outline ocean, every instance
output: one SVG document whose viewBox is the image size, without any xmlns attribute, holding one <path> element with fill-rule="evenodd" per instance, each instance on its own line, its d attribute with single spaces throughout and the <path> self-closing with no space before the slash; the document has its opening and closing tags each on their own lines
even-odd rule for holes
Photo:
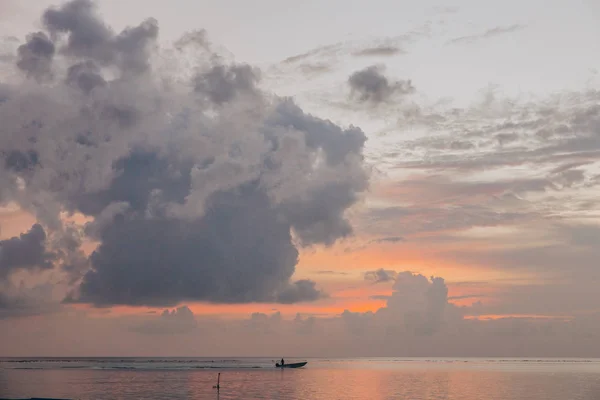
<svg viewBox="0 0 600 400">
<path fill-rule="evenodd" d="M 393 358 L 328 358 L 286 359 L 286 362 L 309 361 L 305 367 L 298 369 L 274 369 L 275 358 L 2 358 L 0 362 L 0 399 L 23 399 L 37 397 L 90 400 L 103 399 L 280 399 L 351 400 L 355 399 L 458 400 L 600 400 L 600 359 L 593 359 Z M 221 373 L 220 390 L 214 389 L 218 373 Z"/>
</svg>

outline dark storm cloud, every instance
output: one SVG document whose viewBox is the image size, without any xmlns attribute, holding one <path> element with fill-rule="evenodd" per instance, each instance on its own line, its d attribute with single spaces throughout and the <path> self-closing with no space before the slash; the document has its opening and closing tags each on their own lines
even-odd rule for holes
<svg viewBox="0 0 600 400">
<path fill-rule="evenodd" d="M 316 300 L 326 295 L 310 280 L 291 281 L 299 257 L 295 242 L 303 246 L 329 245 L 353 232 L 345 213 L 369 186 L 362 153 L 367 136 L 357 127 L 344 128 L 303 112 L 291 99 L 280 99 L 259 89 L 260 71 L 244 64 L 226 63 L 208 47 L 205 33 L 187 35 L 176 44 L 166 69 L 160 62 L 166 58 L 156 44 L 158 25 L 153 19 L 117 34 L 100 19 L 91 0 L 75 0 L 44 12 L 43 23 L 57 47 L 54 66 L 59 80 L 22 91 L 16 86 L 4 103 L 0 103 L 0 144 L 6 174 L 0 176 L 12 185 L 2 196 L 33 212 L 51 233 L 55 264 L 75 284 L 66 300 L 104 306 L 115 304 L 173 306 L 184 301 L 291 303 Z M 93 220 L 84 226 L 69 227 L 60 219 L 60 212 L 79 212 Z M 86 237 L 100 242 L 89 259 L 82 255 L 81 244 Z M 193 44 L 197 65 L 190 66 L 183 53 Z M 111 67 L 117 76 L 109 75 L 106 67 Z"/>
<path fill-rule="evenodd" d="M 27 42 L 18 48 L 18 54 L 17 67 L 30 77 L 41 80 L 47 79 L 52 77 L 52 63 L 55 53 L 55 45 L 44 32 L 38 32 L 28 35 Z"/>
<path fill-rule="evenodd" d="M 46 233 L 40 224 L 34 224 L 28 232 L 22 234 L 18 237 L 14 237 L 0 241 L 0 278 L 5 278 L 15 271 L 21 269 L 28 269 L 32 270 L 39 269 L 48 269 L 53 267 L 52 262 L 54 255 L 46 251 Z"/>
<path fill-rule="evenodd" d="M 114 222 L 103 231 L 101 237 L 102 244 L 91 256 L 93 270 L 87 274 L 81 286 L 79 301 L 93 303 L 97 305 L 128 304 L 135 305 L 173 305 L 186 300 L 201 300 L 227 303 L 269 301 L 276 301 L 281 285 L 289 280 L 297 262 L 298 252 L 291 242 L 289 225 L 279 221 L 276 214 L 269 207 L 269 200 L 256 186 L 252 185 L 232 192 L 218 194 L 209 200 L 206 215 L 202 218 L 191 222 L 164 218 L 147 219 L 132 215 L 117 215 Z M 298 292 L 312 296 L 311 291 Z"/>
<path fill-rule="evenodd" d="M 348 83 L 350 87 L 352 95 L 360 102 L 370 102 L 376 104 L 389 100 L 396 95 L 401 96 L 413 93 L 415 89 L 410 81 L 401 81 L 391 82 L 383 73 L 381 67 L 375 66 L 371 66 L 355 72 L 348 78 Z"/>
</svg>

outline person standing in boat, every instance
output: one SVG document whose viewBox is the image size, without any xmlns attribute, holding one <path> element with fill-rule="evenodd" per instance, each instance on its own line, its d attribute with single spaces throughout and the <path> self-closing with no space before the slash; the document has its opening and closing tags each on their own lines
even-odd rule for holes
<svg viewBox="0 0 600 400">
<path fill-rule="evenodd" d="M 284 365 L 284 360 L 282 357 L 280 365 L 281 366 L 283 367 Z"/>
</svg>

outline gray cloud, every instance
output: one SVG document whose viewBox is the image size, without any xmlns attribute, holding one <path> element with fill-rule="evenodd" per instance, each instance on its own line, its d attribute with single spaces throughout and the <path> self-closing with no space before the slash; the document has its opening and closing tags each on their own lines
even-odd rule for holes
<svg viewBox="0 0 600 400">
<path fill-rule="evenodd" d="M 414 140 L 390 138 L 378 162 L 385 163 L 394 170 L 411 170 L 411 178 L 386 185 L 380 196 L 387 201 L 402 202 L 404 207 L 392 207 L 370 210 L 365 222 L 374 235 L 411 235 L 429 232 L 429 240 L 465 241 L 449 231 L 466 230 L 474 227 L 511 226 L 518 229 L 538 221 L 577 217 L 588 218 L 590 209 L 596 207 L 595 201 L 587 193 L 599 184 L 595 165 L 600 151 L 598 102 L 599 94 L 594 89 L 583 92 L 565 93 L 534 102 L 525 103 L 486 95 L 482 103 L 463 109 L 441 107 L 444 111 L 431 110 L 430 115 L 440 116 L 433 125 L 426 121 L 423 126 L 427 133 Z"/>
<path fill-rule="evenodd" d="M 424 276 L 406 271 L 397 274 L 393 287 L 393 293 L 387 301 L 386 307 L 379 310 L 376 315 L 382 318 L 386 318 L 392 324 L 402 321 L 402 328 L 419 335 L 431 335 L 438 332 L 450 320 L 462 319 L 461 313 L 452 305 L 448 303 L 448 289 L 443 278 L 435 277 L 428 279 Z"/>
<path fill-rule="evenodd" d="M 27 42 L 18 48 L 18 56 L 17 67 L 29 76 L 41 80 L 52 78 L 52 63 L 55 52 L 55 45 L 44 32 L 38 32 L 28 35 Z"/>
<path fill-rule="evenodd" d="M 58 349 L 66 356 L 80 356 L 90 354 L 91 348 L 102 354 L 114 354 L 120 351 L 127 356 L 144 356 L 151 353 L 157 356 L 254 356 L 257 352 L 287 354 L 292 350 L 308 357 L 364 356 L 433 357 L 592 357 L 600 320 L 596 312 L 558 318 L 507 317 L 495 320 L 466 319 L 465 317 L 485 310 L 486 304 L 469 307 L 458 307 L 443 302 L 446 295 L 445 283 L 439 278 L 428 279 L 420 275 L 401 273 L 402 279 L 382 311 L 361 313 L 347 311 L 337 316 L 304 316 L 300 315 L 290 318 L 276 312 L 270 314 L 254 313 L 247 318 L 234 320 L 215 317 L 193 316 L 185 307 L 153 315 L 143 315 L 123 317 L 107 314 L 105 318 L 87 318 L 79 314 L 41 316 L 34 321 L 25 318 L 0 321 L 0 330 L 20 340 L 0 343 L 2 352 L 8 356 L 34 356 L 38 354 L 50 354 Z M 554 303 L 564 300 L 570 301 L 569 296 L 557 296 Z M 521 293 L 538 294 L 531 286 Z M 176 340 L 164 340 L 167 334 L 173 334 Z M 85 341 L 75 340 L 82 335 L 86 337 Z M 105 340 L 116 336 L 120 340 Z"/>
<path fill-rule="evenodd" d="M 384 300 L 388 301 L 391 296 L 387 295 L 373 295 L 368 297 L 371 299 L 376 300 Z"/>
<path fill-rule="evenodd" d="M 169 335 L 178 334 L 186 334 L 199 328 L 198 323 L 193 312 L 188 308 L 190 307 L 184 305 L 172 310 L 168 310 L 166 309 L 159 315 L 141 323 L 133 327 L 132 331 L 148 334 L 165 334 Z"/>
<path fill-rule="evenodd" d="M 359 50 L 354 53 L 355 56 L 365 57 L 382 56 L 384 57 L 397 55 L 405 53 L 404 50 L 397 46 L 391 45 L 380 45 L 378 46 L 370 47 Z"/>
<path fill-rule="evenodd" d="M 6 282 L 0 282 L 0 320 L 7 319 L 15 320 L 19 318 L 52 314 L 56 313 L 60 310 L 60 306 L 57 302 L 50 300 L 52 292 L 54 288 L 54 284 L 44 284 L 26 288 L 22 284 L 18 287 L 13 286 Z"/>
<path fill-rule="evenodd" d="M 288 57 L 281 62 L 285 64 L 294 63 L 305 60 L 309 58 L 316 57 L 330 57 L 334 54 L 342 50 L 343 46 L 339 43 L 336 44 L 328 45 L 318 47 L 307 52 Z"/>
<path fill-rule="evenodd" d="M 254 185 L 234 192 L 219 194 L 209 200 L 206 216 L 193 222 L 161 218 L 147 219 L 134 216 L 117 215 L 114 222 L 103 231 L 101 237 L 102 244 L 91 257 L 93 270 L 84 277 L 78 301 L 93 303 L 99 305 L 123 304 L 142 305 L 174 305 L 181 301 L 198 300 L 235 303 L 239 302 L 276 301 L 278 290 L 293 274 L 298 255 L 296 248 L 291 244 L 290 226 L 277 220 L 277 215 L 269 207 L 268 199 Z M 312 301 L 317 297 L 311 292 L 300 292 L 312 296 Z M 303 300 L 289 296 L 285 300 Z M 136 195 L 143 192 L 137 190 L 130 192 Z M 144 207 L 145 203 L 138 203 L 137 207 Z M 261 221 L 255 227 L 253 221 Z"/>
<path fill-rule="evenodd" d="M 314 281 L 306 280 L 298 280 L 278 294 L 277 301 L 284 304 L 290 304 L 305 301 L 314 301 L 327 296 L 323 291 L 317 289 Z"/>
<path fill-rule="evenodd" d="M 466 294 L 468 295 L 452 296 L 448 297 L 448 299 L 449 301 L 454 300 L 473 299 L 477 299 L 489 297 L 487 295 L 483 294 Z"/>
<path fill-rule="evenodd" d="M 486 30 L 486 31 L 480 34 L 465 36 L 456 38 L 449 41 L 448 44 L 455 44 L 472 43 L 479 40 L 488 39 L 499 36 L 505 34 L 512 33 L 521 30 L 525 28 L 525 26 L 520 24 L 515 24 L 508 26 L 500 26 Z"/>
<path fill-rule="evenodd" d="M 15 271 L 21 269 L 47 269 L 52 268 L 52 261 L 55 256 L 46 250 L 46 233 L 40 224 L 34 224 L 28 232 L 21 234 L 20 237 L 14 237 L 0 241 L 0 278 L 5 278 Z"/>
<path fill-rule="evenodd" d="M 352 96 L 361 102 L 370 102 L 376 104 L 390 100 L 394 95 L 403 96 L 413 93 L 415 89 L 412 85 L 411 81 L 401 81 L 391 82 L 383 75 L 381 67 L 375 66 L 371 66 L 355 72 L 348 77 L 348 83 L 350 87 Z"/>
<path fill-rule="evenodd" d="M 65 300 L 104 306 L 115 304 L 173 306 L 185 301 L 233 302 L 310 302 L 326 295 L 311 280 L 291 281 L 299 255 L 296 246 L 330 245 L 353 232 L 345 213 L 369 186 L 362 153 L 367 136 L 357 127 L 344 128 L 303 112 L 293 101 L 264 93 L 259 87 L 259 71 L 247 65 L 227 64 L 206 45 L 206 36 L 188 35 L 174 50 L 201 42 L 194 66 L 167 48 L 169 67 L 160 64 L 164 55 L 155 43 L 159 27 L 153 19 L 117 34 L 100 19 L 91 1 L 75 0 L 44 12 L 44 25 L 59 49 L 55 56 L 55 73 L 67 79 L 21 91 L 17 85 L 0 107 L 0 146 L 4 163 L 3 201 L 13 201 L 34 214 L 52 235 L 52 251 L 58 255 L 54 266 L 76 283 Z M 60 217 L 62 211 L 80 213 L 93 220 L 85 226 L 67 227 Z M 89 259 L 82 257 L 80 244 L 87 237 L 100 243 Z M 107 74 L 105 66 L 117 71 L 116 76 Z"/>
<path fill-rule="evenodd" d="M 67 72 L 66 83 L 77 87 L 85 93 L 88 94 L 96 87 L 105 85 L 106 83 L 100 72 L 100 68 L 91 60 L 86 60 L 88 61 L 78 63 L 70 66 Z"/>
<path fill-rule="evenodd" d="M 256 88 L 255 86 L 258 81 L 260 76 L 260 72 L 246 64 L 240 65 L 227 66 L 219 65 L 213 67 L 208 71 L 200 74 L 196 77 L 195 88 L 197 92 L 208 97 L 209 100 L 216 104 L 220 104 L 229 101 L 239 94 L 247 94 L 251 95 L 256 94 Z"/>
<path fill-rule="evenodd" d="M 536 241 L 516 247 L 508 246 L 503 246 L 483 252 L 477 249 L 472 249 L 468 252 L 460 251 L 450 251 L 441 253 L 447 257 L 469 263 L 478 262 L 508 270 L 535 272 L 546 272 L 554 279 L 562 279 L 582 281 L 586 279 L 594 280 L 600 277 L 596 270 L 595 258 L 600 256 L 600 251 L 597 246 L 600 241 L 600 226 L 590 223 L 581 223 L 537 220 L 535 225 L 529 227 L 533 232 L 521 234 L 525 237 L 535 235 Z"/>
<path fill-rule="evenodd" d="M 364 274 L 364 279 L 376 283 L 395 281 L 397 274 L 394 270 L 385 270 L 382 268 L 374 271 L 369 271 Z"/>
<path fill-rule="evenodd" d="M 389 237 L 385 237 L 372 240 L 371 243 L 397 243 L 405 241 L 406 240 L 402 237 L 396 236 L 391 236 Z"/>
<path fill-rule="evenodd" d="M 6 169 L 11 170 L 18 172 L 22 172 L 34 168 L 38 163 L 38 154 L 35 150 L 31 150 L 24 152 L 17 150 L 13 150 L 5 154 L 5 165 Z"/>
<path fill-rule="evenodd" d="M 96 12 L 95 4 L 90 0 L 72 0 L 57 8 L 51 8 L 45 11 L 42 18 L 44 25 L 53 36 L 64 34 L 68 35 L 67 45 L 60 49 L 65 54 L 75 57 L 92 60 L 104 65 L 118 65 L 123 71 L 140 72 L 148 68 L 149 47 L 156 40 L 158 33 L 158 25 L 154 19 L 148 19 L 138 26 L 127 28 L 117 35 L 101 20 Z"/>
<path fill-rule="evenodd" d="M 341 271 L 325 270 L 319 270 L 321 271 L 316 271 L 316 274 L 327 275 L 348 275 L 348 273 L 346 272 Z"/>
<path fill-rule="evenodd" d="M 448 289 L 443 278 L 435 277 L 428 279 L 424 276 L 406 271 L 398 273 L 388 271 L 384 271 L 386 277 L 394 276 L 393 292 L 391 296 L 378 296 L 377 299 L 386 299 L 386 306 L 376 312 L 356 313 L 345 311 L 341 316 L 341 321 L 349 332 L 363 337 L 370 337 L 375 341 L 382 340 L 372 336 L 374 331 L 408 339 L 412 337 L 428 337 L 440 335 L 447 332 L 449 326 L 455 326 L 461 322 L 463 317 L 463 311 L 448 302 Z"/>
<path fill-rule="evenodd" d="M 10 97 L 12 90 L 13 89 L 9 86 L 5 84 L 0 83 L 0 104 L 8 100 Z"/>
<path fill-rule="evenodd" d="M 310 64 L 306 63 L 299 66 L 300 71 L 306 75 L 310 75 L 309 76 L 321 74 L 332 71 L 332 67 L 324 63 L 322 63 Z"/>
</svg>

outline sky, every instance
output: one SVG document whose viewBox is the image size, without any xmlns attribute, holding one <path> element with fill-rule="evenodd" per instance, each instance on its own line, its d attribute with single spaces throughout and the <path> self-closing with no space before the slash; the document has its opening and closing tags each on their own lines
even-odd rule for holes
<svg viewBox="0 0 600 400">
<path fill-rule="evenodd" d="M 600 284 L 600 90 L 600 6 L 594 1 L 371 1 L 274 1 L 111 0 L 31 1 L 0 0 L 0 354 L 7 356 L 311 356 L 599 357 Z"/>
</svg>

